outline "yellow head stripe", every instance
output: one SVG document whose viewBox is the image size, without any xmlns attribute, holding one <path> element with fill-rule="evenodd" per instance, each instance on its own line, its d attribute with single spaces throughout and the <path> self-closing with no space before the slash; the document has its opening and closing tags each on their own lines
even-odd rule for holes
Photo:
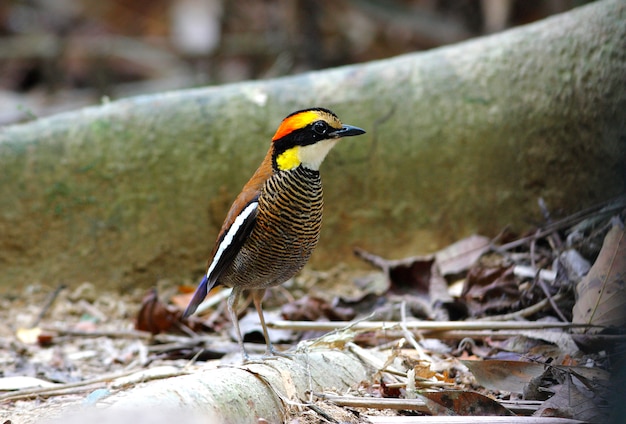
<svg viewBox="0 0 626 424">
<path fill-rule="evenodd" d="M 276 163 L 279 169 L 283 171 L 290 170 L 300 165 L 301 163 L 299 152 L 300 148 L 299 145 L 289 149 L 280 154 L 276 159 Z"/>
<path fill-rule="evenodd" d="M 283 121 L 276 132 L 272 139 L 273 141 L 281 138 L 298 129 L 303 128 L 321 118 L 318 112 L 314 111 L 303 111 L 305 112 L 298 113 L 283 120 Z"/>
</svg>

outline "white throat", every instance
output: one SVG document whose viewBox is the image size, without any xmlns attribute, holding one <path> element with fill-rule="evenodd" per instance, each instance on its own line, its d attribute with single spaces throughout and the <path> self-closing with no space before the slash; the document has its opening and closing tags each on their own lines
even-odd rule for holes
<svg viewBox="0 0 626 424">
<path fill-rule="evenodd" d="M 299 159 L 303 166 L 313 170 L 319 170 L 321 164 L 330 150 L 332 149 L 339 140 L 339 138 L 334 139 L 325 139 L 314 144 L 300 147 L 298 153 Z"/>
</svg>

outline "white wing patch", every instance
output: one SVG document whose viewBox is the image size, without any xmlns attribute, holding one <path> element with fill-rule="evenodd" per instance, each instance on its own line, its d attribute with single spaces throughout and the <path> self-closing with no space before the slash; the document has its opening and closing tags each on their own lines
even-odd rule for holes
<svg viewBox="0 0 626 424">
<path fill-rule="evenodd" d="M 209 279 L 211 274 L 224 252 L 232 242 L 235 236 L 246 220 L 256 209 L 258 205 L 258 202 L 252 202 L 239 214 L 227 232 L 219 246 L 217 251 L 206 274 Z"/>
</svg>

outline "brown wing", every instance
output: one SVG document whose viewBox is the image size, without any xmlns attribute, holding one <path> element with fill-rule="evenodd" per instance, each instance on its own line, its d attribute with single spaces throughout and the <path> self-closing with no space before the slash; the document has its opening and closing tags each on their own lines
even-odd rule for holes
<svg viewBox="0 0 626 424">
<path fill-rule="evenodd" d="M 246 184 L 231 206 L 219 233 L 214 247 L 207 264 L 207 272 L 210 267 L 220 246 L 229 230 L 239 215 L 249 204 L 257 199 L 261 192 L 262 187 L 265 182 L 272 174 L 272 168 L 271 164 L 272 158 L 272 150 L 270 149 L 261 165 Z"/>
<path fill-rule="evenodd" d="M 256 221 L 258 200 L 263 184 L 272 175 L 271 158 L 271 149 L 262 164 L 244 187 L 232 205 L 222 226 L 207 266 L 207 271 L 203 277 L 183 315 L 187 317 L 193 313 L 204 299 L 209 291 L 218 283 L 220 275 L 234 259 L 249 236 Z"/>
</svg>

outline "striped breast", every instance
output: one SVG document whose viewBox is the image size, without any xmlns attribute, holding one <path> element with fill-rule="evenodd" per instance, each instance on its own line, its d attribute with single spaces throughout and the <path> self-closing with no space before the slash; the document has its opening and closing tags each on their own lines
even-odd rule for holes
<svg viewBox="0 0 626 424">
<path fill-rule="evenodd" d="M 243 288 L 265 288 L 278 285 L 293 277 L 307 262 L 319 239 L 323 209 L 322 186 L 319 172 L 301 166 L 293 170 L 274 174 L 265 182 L 258 200 L 259 204 L 256 222 L 252 232 L 233 261 L 220 276 L 219 283 L 229 287 L 236 286 Z"/>
</svg>

